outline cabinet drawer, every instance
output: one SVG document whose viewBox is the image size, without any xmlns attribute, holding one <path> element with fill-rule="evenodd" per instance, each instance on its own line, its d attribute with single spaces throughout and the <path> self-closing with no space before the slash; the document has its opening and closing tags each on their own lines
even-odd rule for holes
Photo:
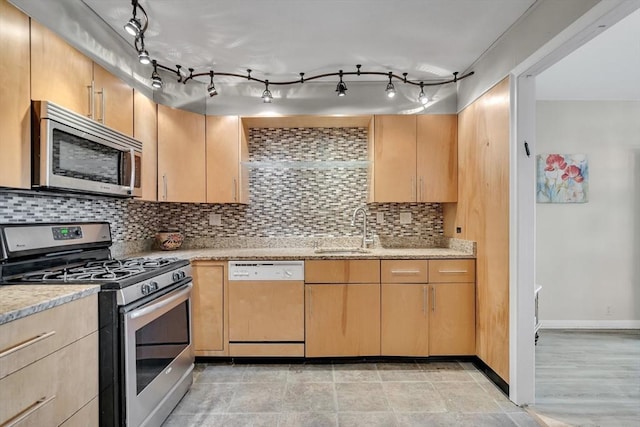
<svg viewBox="0 0 640 427">
<path fill-rule="evenodd" d="M 3 378 L 29 364 L 50 354 L 64 346 L 81 338 L 98 329 L 97 296 L 96 294 L 83 298 L 4 324 L 0 326 L 0 378 Z"/>
<path fill-rule="evenodd" d="M 23 416 L 20 426 L 59 425 L 94 398 L 98 393 L 98 333 L 97 331 L 27 366 L 0 380 L 0 425 Z"/>
<path fill-rule="evenodd" d="M 305 260 L 305 283 L 337 284 L 342 283 L 346 284 L 351 283 L 380 283 L 380 260 Z"/>
<path fill-rule="evenodd" d="M 99 423 L 99 402 L 97 397 L 96 397 L 83 407 L 71 417 L 64 422 L 60 427 L 76 427 L 97 426 Z"/>
<path fill-rule="evenodd" d="M 381 260 L 381 277 L 382 283 L 426 283 L 428 278 L 427 272 L 428 270 L 428 260 Z"/>
<path fill-rule="evenodd" d="M 475 260 L 471 259 L 457 259 L 455 260 L 430 260 L 428 270 L 429 268 L 429 283 L 466 283 L 475 282 Z"/>
</svg>

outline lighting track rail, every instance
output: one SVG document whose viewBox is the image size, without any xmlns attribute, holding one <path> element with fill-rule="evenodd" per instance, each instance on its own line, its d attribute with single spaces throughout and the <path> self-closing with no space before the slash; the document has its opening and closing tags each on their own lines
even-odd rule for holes
<svg viewBox="0 0 640 427">
<path fill-rule="evenodd" d="M 265 103 L 271 103 L 273 98 L 269 86 L 282 86 L 300 84 L 311 81 L 335 77 L 339 77 L 339 81 L 335 90 L 339 96 L 346 96 L 347 86 L 343 80 L 343 76 L 383 76 L 389 79 L 384 93 L 390 98 L 394 97 L 396 92 L 393 80 L 407 84 L 421 87 L 417 99 L 421 104 L 426 105 L 430 100 L 424 91 L 424 87 L 445 85 L 457 82 L 474 74 L 473 70 L 458 77 L 459 72 L 454 72 L 452 78 L 437 81 L 413 80 L 408 79 L 408 73 L 404 72 L 400 75 L 391 71 L 387 72 L 371 71 L 362 71 L 361 64 L 356 65 L 356 71 L 342 71 L 306 76 L 304 72 L 299 73 L 300 78 L 295 80 L 273 81 L 252 76 L 252 69 L 247 69 L 245 74 L 210 70 L 198 72 L 193 68 L 187 68 L 188 74 L 184 73 L 184 67 L 177 65 L 173 67 L 164 65 L 151 58 L 145 47 L 144 40 L 144 33 L 148 27 L 149 19 L 147 13 L 137 0 L 132 0 L 133 11 L 132 18 L 124 25 L 125 31 L 135 37 L 134 45 L 138 53 L 138 59 L 143 64 L 153 64 L 153 71 L 151 77 L 153 87 L 158 90 L 164 85 L 158 70 L 163 70 L 176 75 L 177 82 L 185 84 L 196 77 L 209 76 L 210 80 L 207 90 L 210 97 L 216 96 L 218 92 L 214 84 L 214 76 L 232 77 L 260 83 L 266 86 L 261 97 Z M 138 10 L 142 13 L 144 23 L 140 21 L 137 17 Z"/>
</svg>

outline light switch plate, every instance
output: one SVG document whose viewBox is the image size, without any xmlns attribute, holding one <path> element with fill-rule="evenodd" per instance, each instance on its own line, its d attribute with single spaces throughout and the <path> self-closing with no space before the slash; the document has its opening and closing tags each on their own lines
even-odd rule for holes
<svg viewBox="0 0 640 427">
<path fill-rule="evenodd" d="M 221 222 L 222 217 L 221 214 L 210 213 L 209 216 L 209 225 L 214 226 L 218 226 L 222 225 Z"/>
<path fill-rule="evenodd" d="M 400 215 L 400 224 L 411 224 L 412 220 L 412 216 L 411 212 L 401 212 Z"/>
<path fill-rule="evenodd" d="M 377 213 L 376 214 L 376 220 L 377 224 L 384 224 L 384 214 L 383 212 L 379 212 Z"/>
</svg>

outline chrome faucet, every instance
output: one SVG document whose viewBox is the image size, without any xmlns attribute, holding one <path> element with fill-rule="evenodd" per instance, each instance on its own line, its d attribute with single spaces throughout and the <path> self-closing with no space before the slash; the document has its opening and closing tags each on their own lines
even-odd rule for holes
<svg viewBox="0 0 640 427">
<path fill-rule="evenodd" d="M 374 238 L 368 237 L 367 228 L 367 208 L 365 204 L 356 208 L 352 214 L 352 218 L 351 225 L 355 226 L 356 219 L 359 212 L 361 212 L 363 217 L 362 243 L 362 248 L 365 249 L 367 248 L 367 244 L 372 244 Z"/>
</svg>

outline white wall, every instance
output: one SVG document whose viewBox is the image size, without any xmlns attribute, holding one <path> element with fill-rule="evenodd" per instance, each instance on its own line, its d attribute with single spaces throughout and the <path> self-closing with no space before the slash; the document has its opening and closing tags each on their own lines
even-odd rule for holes
<svg viewBox="0 0 640 427">
<path fill-rule="evenodd" d="M 536 272 L 537 282 L 543 286 L 539 308 L 544 327 L 640 327 L 640 101 L 537 101 L 537 142 L 536 149 L 538 153 L 587 153 L 589 163 L 589 202 L 584 204 L 537 204 L 536 221 Z"/>
</svg>

